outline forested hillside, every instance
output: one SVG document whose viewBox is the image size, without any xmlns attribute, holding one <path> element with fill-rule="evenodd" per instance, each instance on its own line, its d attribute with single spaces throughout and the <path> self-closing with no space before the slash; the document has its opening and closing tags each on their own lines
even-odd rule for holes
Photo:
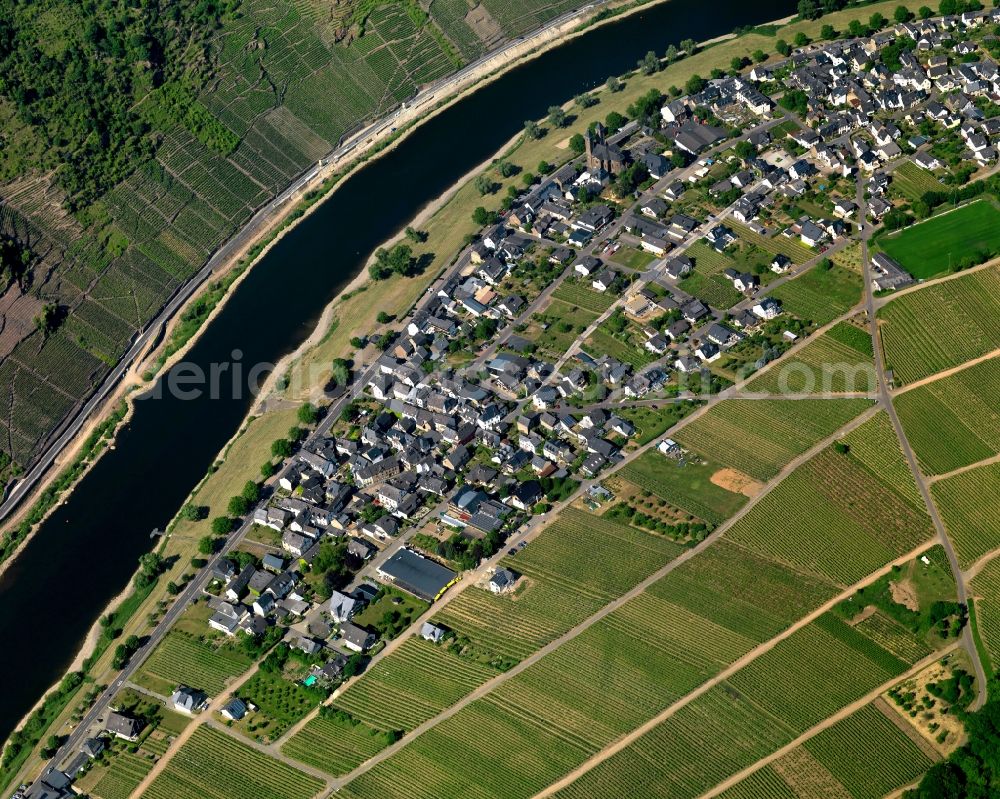
<svg viewBox="0 0 1000 799">
<path fill-rule="evenodd" d="M 88 395 L 164 302 L 262 205 L 368 119 L 388 111 L 426 85 L 575 5 L 571 0 L 422 0 L 14 0 L 0 5 L 0 281 L 0 481 L 28 465 L 59 422 Z"/>
</svg>

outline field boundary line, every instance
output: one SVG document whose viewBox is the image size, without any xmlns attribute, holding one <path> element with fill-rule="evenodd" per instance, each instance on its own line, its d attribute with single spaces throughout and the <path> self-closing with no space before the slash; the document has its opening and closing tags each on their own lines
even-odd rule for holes
<svg viewBox="0 0 1000 799">
<path fill-rule="evenodd" d="M 987 269 L 1000 267 L 1000 255 L 983 263 L 967 269 L 954 272 L 935 278 L 931 278 L 896 291 L 887 296 L 873 298 L 875 310 L 880 310 L 901 297 L 918 292 L 924 289 L 954 280 Z"/>
<path fill-rule="evenodd" d="M 417 726 L 398 740 L 349 772 L 333 780 L 333 790 L 339 789 L 393 755 L 417 738 L 453 716 L 473 702 L 492 692 L 497 687 L 504 684 L 630 601 L 677 568 L 709 547 L 745 516 L 800 466 L 832 444 L 846 433 L 856 429 L 879 413 L 880 409 L 876 404 L 791 461 L 765 485 L 764 489 L 696 546 L 685 551 L 616 599 L 607 604 L 596 612 L 507 671 L 495 676 L 430 719 Z"/>
<path fill-rule="evenodd" d="M 699 799 L 711 799 L 739 782 L 746 777 L 778 759 L 855 712 L 878 699 L 884 692 L 894 685 L 917 674 L 961 646 L 961 641 L 955 641 L 948 646 L 935 652 L 919 661 L 906 671 L 873 689 L 866 694 L 807 730 L 799 736 L 774 752 L 721 782 L 708 791 L 699 795 Z"/>
<path fill-rule="evenodd" d="M 913 389 L 927 385 L 962 372 L 963 371 L 1000 356 L 1000 347 L 957 365 L 924 377 L 890 391 L 892 397 L 899 396 L 908 392 Z"/>
<path fill-rule="evenodd" d="M 981 460 L 955 469 L 945 473 L 925 477 L 929 485 L 937 482 L 952 478 L 973 470 L 991 465 L 1000 462 L 1000 453 Z"/>
<path fill-rule="evenodd" d="M 783 630 L 777 635 L 758 645 L 711 678 L 680 698 L 649 720 L 613 742 L 556 782 L 534 795 L 531 799 L 540 799 L 551 796 L 566 787 L 652 730 L 688 704 L 714 688 L 800 630 L 864 587 L 892 571 L 895 566 L 904 564 L 936 545 L 933 539 L 929 539 L 918 547 L 890 562 L 853 584 Z M 770 714 L 767 708 L 760 707 L 763 712 Z"/>
</svg>

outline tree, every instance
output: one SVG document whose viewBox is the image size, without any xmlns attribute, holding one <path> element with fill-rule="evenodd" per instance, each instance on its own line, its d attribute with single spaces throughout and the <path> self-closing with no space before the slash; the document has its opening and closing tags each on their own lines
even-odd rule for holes
<svg viewBox="0 0 1000 799">
<path fill-rule="evenodd" d="M 696 94 L 702 91 L 705 85 L 704 79 L 696 73 L 693 73 L 688 79 L 685 84 L 685 90 L 688 95 Z"/>
<path fill-rule="evenodd" d="M 822 14 L 822 10 L 816 0 L 801 0 L 798 4 L 798 16 L 803 19 L 816 19 Z"/>
<path fill-rule="evenodd" d="M 359 337 L 355 336 L 350 339 L 351 346 L 355 349 L 363 349 L 366 345 L 366 339 Z"/>
<path fill-rule="evenodd" d="M 215 553 L 215 539 L 211 536 L 203 536 L 198 543 L 198 551 L 203 555 L 211 555 Z"/>
<path fill-rule="evenodd" d="M 584 137 L 582 134 L 576 133 L 569 140 L 569 149 L 576 155 L 580 155 L 585 152 L 586 145 Z"/>
<path fill-rule="evenodd" d="M 260 470 L 261 476 L 266 479 L 274 475 L 276 471 L 275 465 L 270 461 L 266 461 L 261 465 Z"/>
<path fill-rule="evenodd" d="M 565 110 L 559 105 L 553 105 L 548 108 L 547 117 L 550 124 L 557 128 L 561 128 L 567 125 L 569 120 L 569 116 Z"/>
<path fill-rule="evenodd" d="M 874 12 L 869 19 L 869 28 L 874 31 L 882 29 L 887 24 L 888 20 L 879 12 Z"/>
<path fill-rule="evenodd" d="M 673 43 L 666 48 L 665 54 L 665 59 L 668 63 L 672 62 L 678 58 L 679 52 L 677 47 Z"/>
<path fill-rule="evenodd" d="M 204 506 L 199 506 L 189 502 L 180 509 L 178 516 L 183 520 L 192 522 L 202 520 L 207 514 L 207 508 Z"/>
<path fill-rule="evenodd" d="M 538 163 L 536 170 L 539 175 L 543 175 L 547 174 L 552 171 L 553 167 L 549 162 L 543 160 Z"/>
<path fill-rule="evenodd" d="M 859 20 L 855 19 L 856 20 L 851 20 L 848 26 L 848 32 L 851 37 L 856 38 L 865 35 L 866 32 L 864 26 Z"/>
<path fill-rule="evenodd" d="M 588 92 L 584 92 L 576 95 L 574 101 L 579 108 L 584 109 L 591 107 L 599 102 L 597 98 Z"/>
<path fill-rule="evenodd" d="M 287 458 L 291 456 L 292 452 L 292 443 L 285 438 L 280 438 L 271 443 L 271 451 L 272 457 L 283 458 Z"/>
<path fill-rule="evenodd" d="M 535 183 L 536 179 L 536 175 L 530 172 L 525 172 L 522 177 L 522 182 L 526 187 L 530 187 Z"/>
<path fill-rule="evenodd" d="M 949 16 L 958 13 L 958 0 L 942 0 L 939 4 L 939 13 L 943 16 Z"/>
<path fill-rule="evenodd" d="M 517 174 L 520 170 L 518 166 L 508 160 L 502 159 L 497 164 L 497 169 L 500 175 L 505 179 Z"/>
<path fill-rule="evenodd" d="M 379 311 L 376 318 L 378 323 L 383 324 L 387 324 L 393 320 L 393 316 L 384 311 Z"/>
<path fill-rule="evenodd" d="M 830 24 L 824 24 L 821 29 L 820 35 L 823 39 L 827 40 L 831 40 L 837 38 L 837 32 L 834 27 Z"/>
<path fill-rule="evenodd" d="M 616 76 L 610 76 L 606 82 L 606 88 L 612 93 L 617 93 L 623 90 L 625 86 L 623 81 Z"/>
<path fill-rule="evenodd" d="M 169 581 L 166 587 L 168 595 L 175 596 L 180 593 L 181 587 L 177 583 L 173 581 Z"/>
<path fill-rule="evenodd" d="M 228 512 L 230 516 L 238 517 L 245 515 L 249 508 L 249 504 L 245 498 L 241 495 L 237 495 L 230 498 L 227 507 Z"/>
<path fill-rule="evenodd" d="M 474 185 L 476 189 L 481 196 L 491 194 L 496 191 L 497 184 L 485 174 L 480 174 L 475 178 Z"/>
<path fill-rule="evenodd" d="M 738 73 L 742 70 L 745 65 L 745 58 L 737 56 L 732 58 L 730 63 L 731 71 Z"/>
<path fill-rule="evenodd" d="M 605 117 L 605 125 L 609 131 L 614 132 L 620 129 L 627 121 L 623 115 L 616 111 L 612 111 Z"/>
<path fill-rule="evenodd" d="M 904 23 L 908 21 L 912 18 L 912 14 L 905 6 L 901 5 L 896 7 L 893 15 L 896 22 L 899 23 Z"/>
<path fill-rule="evenodd" d="M 648 76 L 655 74 L 660 68 L 660 63 L 659 59 L 654 51 L 650 50 L 637 62 L 637 65 L 643 75 Z"/>
<path fill-rule="evenodd" d="M 803 47 L 809 44 L 809 39 L 803 31 L 799 31 L 796 35 L 794 39 L 794 44 L 798 47 Z"/>
<path fill-rule="evenodd" d="M 234 520 L 226 516 L 220 516 L 213 519 L 211 525 L 212 532 L 217 535 L 225 535 L 231 532 L 234 526 Z"/>
<path fill-rule="evenodd" d="M 331 373 L 338 386 L 345 386 L 351 382 L 351 363 L 341 358 L 334 358 L 330 366 Z"/>
<path fill-rule="evenodd" d="M 247 480 L 242 490 L 241 494 L 247 502 L 253 504 L 259 501 L 260 497 L 260 485 L 255 481 L 251 480 Z"/>
<path fill-rule="evenodd" d="M 693 39 L 688 38 L 683 40 L 679 44 L 680 49 L 687 55 L 690 56 L 695 53 L 697 45 Z"/>
<path fill-rule="evenodd" d="M 734 152 L 742 159 L 746 161 L 752 158 L 756 153 L 756 149 L 752 143 L 745 139 L 741 139 L 734 147 Z"/>
<path fill-rule="evenodd" d="M 784 39 L 778 39 L 775 44 L 776 52 L 783 56 L 787 57 L 791 52 L 791 48 L 788 44 Z"/>
<path fill-rule="evenodd" d="M 405 230 L 405 235 L 407 238 L 415 243 L 422 243 L 427 240 L 428 236 L 427 232 L 413 228 L 412 226 L 407 226 Z"/>
<path fill-rule="evenodd" d="M 383 280 L 394 274 L 408 276 L 412 275 L 416 264 L 416 260 L 409 245 L 400 243 L 395 245 L 391 249 L 379 248 L 375 254 L 375 261 L 369 268 L 369 273 L 373 280 Z"/>
<path fill-rule="evenodd" d="M 491 212 L 481 206 L 477 206 L 472 213 L 472 221 L 481 227 L 496 223 L 498 217 L 496 212 Z"/>
<path fill-rule="evenodd" d="M 751 57 L 755 63 L 761 63 L 767 60 L 768 56 L 762 49 L 756 49 L 751 53 Z"/>
<path fill-rule="evenodd" d="M 933 17 L 934 13 L 932 9 L 925 5 L 919 8 L 917 12 L 921 20 L 926 20 Z"/>
<path fill-rule="evenodd" d="M 524 124 L 524 130 L 526 137 L 530 140 L 535 140 L 539 139 L 544 135 L 542 129 L 538 123 L 532 120 L 527 120 Z"/>
<path fill-rule="evenodd" d="M 51 303 L 45 303 L 39 315 L 35 317 L 34 322 L 37 329 L 46 337 L 56 330 L 65 314 L 57 304 Z"/>
<path fill-rule="evenodd" d="M 306 402 L 299 406 L 296 415 L 299 422 L 306 425 L 312 425 L 319 419 L 319 413 L 316 407 L 311 402 Z"/>
</svg>

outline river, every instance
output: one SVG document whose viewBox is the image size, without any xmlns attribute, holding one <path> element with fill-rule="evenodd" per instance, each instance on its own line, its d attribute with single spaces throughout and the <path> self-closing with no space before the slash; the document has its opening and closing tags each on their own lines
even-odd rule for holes
<svg viewBox="0 0 1000 799">
<path fill-rule="evenodd" d="M 544 117 L 548 106 L 603 83 L 609 75 L 625 73 L 650 48 L 662 54 L 668 45 L 688 38 L 705 41 L 747 24 L 758 24 L 794 13 L 796 0 L 716 0 L 709 5 L 697 0 L 672 0 L 587 32 L 509 72 L 428 121 L 390 151 L 355 173 L 315 212 L 291 230 L 253 269 L 190 351 L 186 361 L 201 365 L 230 361 L 238 349 L 244 364 L 275 362 L 309 336 L 326 304 L 358 273 L 373 250 L 411 220 L 422 207 L 495 152 L 521 128 L 524 120 Z M 95 618 L 132 576 L 138 557 L 152 547 L 149 531 L 164 527 L 249 411 L 252 396 L 180 400 L 163 391 L 163 398 L 139 402 L 130 423 L 120 432 L 115 449 L 106 453 L 25 547 L 0 580 L 0 637 L 22 654 L 0 662 L 0 683 L 9 687 L 0 694 L 0 737 L 5 739 L 22 716 L 68 667 Z"/>
</svg>

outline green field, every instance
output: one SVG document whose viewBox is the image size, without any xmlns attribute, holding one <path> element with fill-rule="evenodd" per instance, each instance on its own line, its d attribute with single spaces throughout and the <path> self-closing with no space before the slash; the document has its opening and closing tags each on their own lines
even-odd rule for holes
<svg viewBox="0 0 1000 799">
<path fill-rule="evenodd" d="M 751 379 L 745 387 L 749 391 L 780 393 L 833 393 L 874 391 L 877 387 L 872 341 L 869 333 L 845 321 L 839 323 L 822 335 L 808 343 L 794 354 L 780 359 L 760 375 Z"/>
<path fill-rule="evenodd" d="M 745 504 L 747 497 L 727 490 L 711 482 L 712 476 L 725 466 L 706 460 L 697 463 L 692 459 L 682 464 L 661 454 L 655 450 L 649 450 L 620 470 L 621 477 L 655 494 L 676 507 L 712 524 L 718 524 L 733 515 Z"/>
<path fill-rule="evenodd" d="M 781 303 L 783 310 L 817 326 L 825 325 L 855 306 L 861 300 L 862 280 L 858 273 L 835 265 L 826 270 L 818 264 L 804 273 L 769 291 L 769 295 Z"/>
<path fill-rule="evenodd" d="M 235 796 L 245 799 L 311 799 L 323 786 L 322 782 L 256 750 L 217 730 L 201 725 L 191 737 L 173 756 L 165 768 L 142 795 L 146 799 L 231 799 Z"/>
<path fill-rule="evenodd" d="M 683 428 L 676 437 L 679 443 L 696 451 L 713 461 L 724 463 L 759 480 L 767 480 L 774 476 L 790 461 L 872 406 L 869 400 L 734 400 L 723 401 Z"/>
<path fill-rule="evenodd" d="M 221 693 L 229 679 L 246 671 L 252 664 L 252 659 L 231 645 L 205 642 L 184 631 L 171 630 L 163 639 L 137 673 L 135 683 L 161 693 L 170 694 L 180 683 L 203 690 L 211 697 Z"/>
<path fill-rule="evenodd" d="M 995 510 L 1000 504 L 1000 464 L 992 464 L 976 468 L 931 484 L 932 494 L 962 567 L 966 568 L 984 555 L 1000 546 L 1000 518 Z"/>
<path fill-rule="evenodd" d="M 816 455 L 782 482 L 725 534 L 731 540 L 808 572 L 845 584 L 852 584 L 883 564 L 914 548 L 932 535 L 931 523 L 923 508 L 906 495 L 893 489 L 873 466 L 851 452 L 839 453 L 831 447 Z M 887 461 L 903 458 L 898 451 L 884 454 Z"/>
<path fill-rule="evenodd" d="M 925 279 L 945 273 L 959 266 L 969 257 L 985 260 L 981 255 L 991 255 L 1000 249 L 1000 211 L 990 201 L 981 199 L 918 223 L 899 232 L 883 236 L 878 239 L 878 246 L 916 278 Z"/>
<path fill-rule="evenodd" d="M 945 377 L 914 388 L 896 396 L 894 403 L 909 440 L 925 472 L 929 474 L 942 474 L 993 456 L 1000 450 L 1000 413 L 996 401 L 1000 387 L 1000 360 L 994 359 L 982 362 Z"/>
<path fill-rule="evenodd" d="M 1000 347 L 1000 269 L 992 267 L 952 279 L 930 284 L 917 291 L 898 297 L 879 310 L 886 367 L 892 369 L 896 384 L 909 383 L 988 353 Z"/>
<path fill-rule="evenodd" d="M 561 356 L 587 327 L 599 317 L 599 312 L 589 310 L 579 305 L 556 298 L 553 298 L 544 310 L 533 315 L 533 324 L 539 328 L 536 332 L 529 331 L 526 336 L 535 342 L 537 346 L 555 355 Z M 540 329 L 543 324 L 548 325 L 544 330 Z"/>
<path fill-rule="evenodd" d="M 805 743 L 804 748 L 818 761 L 857 799 L 877 799 L 914 780 L 934 763 L 886 714 L 873 705 L 867 705 L 858 711 L 823 731 Z M 893 709 L 887 707 L 887 712 L 896 715 Z"/>
<path fill-rule="evenodd" d="M 907 161 L 892 171 L 892 185 L 902 193 L 904 197 L 912 201 L 920 200 L 927 191 L 940 191 L 944 185 L 930 172 L 918 166 L 911 161 Z"/>
</svg>

